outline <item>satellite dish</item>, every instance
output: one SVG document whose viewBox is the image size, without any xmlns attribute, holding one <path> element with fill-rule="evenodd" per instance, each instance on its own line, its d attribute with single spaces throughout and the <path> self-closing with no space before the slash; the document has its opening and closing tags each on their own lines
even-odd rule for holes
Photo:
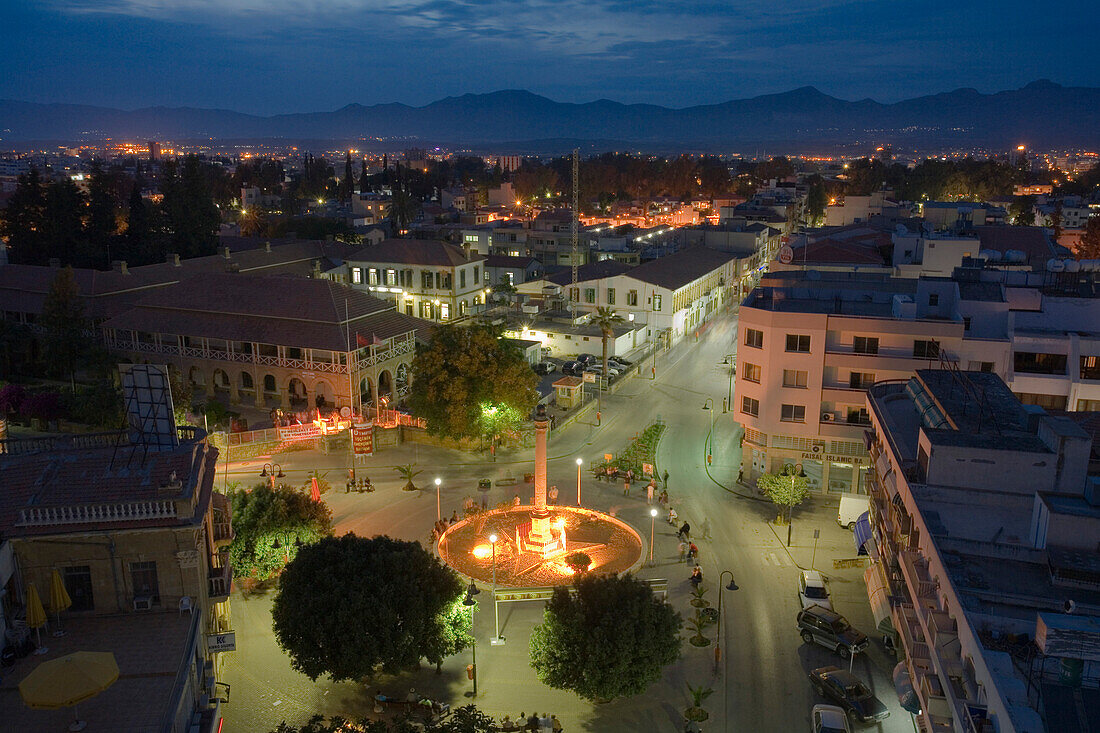
<svg viewBox="0 0 1100 733">
<path fill-rule="evenodd" d="M 1072 614 L 1077 606 L 1073 600 L 1066 600 L 1063 605 L 1064 613 L 1068 614 Z"/>
</svg>

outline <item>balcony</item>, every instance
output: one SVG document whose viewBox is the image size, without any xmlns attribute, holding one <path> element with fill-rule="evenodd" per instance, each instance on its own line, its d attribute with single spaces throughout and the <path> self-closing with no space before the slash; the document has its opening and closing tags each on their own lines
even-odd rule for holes
<svg viewBox="0 0 1100 733">
<path fill-rule="evenodd" d="M 49 507 L 32 507 L 20 509 L 16 524 L 20 526 L 46 526 L 74 524 L 121 522 L 140 522 L 157 519 L 171 519 L 177 516 L 176 502 L 169 500 L 150 500 L 99 504 L 83 504 Z"/>
<path fill-rule="evenodd" d="M 233 541 L 235 535 L 231 520 L 231 505 L 228 498 L 223 493 L 212 492 L 212 533 L 211 537 L 215 550 L 228 545 Z"/>
<path fill-rule="evenodd" d="M 230 594 L 233 576 L 231 567 L 228 562 L 228 557 L 223 555 L 221 559 L 224 564 L 218 567 L 211 567 L 208 577 L 209 583 L 209 600 L 214 603 L 218 603 L 227 600 Z"/>
<path fill-rule="evenodd" d="M 929 574 L 927 562 L 920 554 L 912 551 L 901 551 L 899 555 L 899 565 L 908 587 L 916 602 L 924 608 L 936 609 L 937 604 L 935 597 L 936 586 Z"/>
</svg>

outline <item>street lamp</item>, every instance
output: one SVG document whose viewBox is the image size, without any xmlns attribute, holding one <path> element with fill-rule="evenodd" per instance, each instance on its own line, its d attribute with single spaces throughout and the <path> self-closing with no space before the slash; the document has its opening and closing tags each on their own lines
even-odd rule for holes
<svg viewBox="0 0 1100 733">
<path fill-rule="evenodd" d="M 721 650 L 722 638 L 721 633 L 723 588 L 720 587 L 718 593 L 719 601 L 718 607 L 717 638 L 715 650 L 715 674 L 717 674 L 721 657 Z M 735 583 L 732 571 L 728 570 L 723 570 L 720 575 L 719 582 L 720 586 L 725 574 L 730 574 L 730 583 L 724 587 L 725 590 L 735 591 L 739 589 Z"/>
<path fill-rule="evenodd" d="M 729 385 L 726 405 L 729 411 L 732 411 L 732 385 L 734 376 L 736 369 L 736 354 L 727 354 L 725 357 L 726 362 L 730 365 L 729 376 Z M 723 412 L 726 412 L 725 407 Z"/>
<path fill-rule="evenodd" d="M 491 645 L 500 645 L 504 644 L 505 639 L 499 635 L 499 604 L 497 600 L 496 565 L 495 558 L 495 547 L 499 537 L 495 533 L 491 533 L 488 538 L 490 542 L 492 550 L 492 566 L 493 588 L 494 612 L 494 634 L 491 640 Z"/>
<path fill-rule="evenodd" d="M 708 397 L 706 400 L 702 409 L 708 411 L 710 415 L 710 426 L 705 443 L 706 451 L 706 456 L 708 467 L 712 462 L 712 438 L 714 419 L 713 398 Z"/>
<path fill-rule="evenodd" d="M 280 543 L 278 536 L 277 535 L 272 544 L 272 549 L 277 550 L 285 547 L 285 552 L 286 562 L 290 563 L 289 552 L 291 543 L 290 540 L 290 533 L 288 530 L 284 535 L 286 539 L 286 543 Z M 295 548 L 302 548 L 302 543 L 300 537 L 296 535 L 293 544 Z"/>
<path fill-rule="evenodd" d="M 472 654 L 472 663 L 469 668 L 469 673 L 473 683 L 473 698 L 477 697 L 476 642 L 476 637 L 473 619 L 473 614 L 476 609 L 477 603 L 473 596 L 478 595 L 480 591 L 472 580 L 467 589 L 466 597 L 463 601 L 464 606 L 471 608 L 471 638 L 474 640 L 471 646 Z"/>
<path fill-rule="evenodd" d="M 437 521 L 441 521 L 441 503 L 440 496 L 441 478 L 437 477 L 433 480 L 437 491 Z"/>
<path fill-rule="evenodd" d="M 577 469 L 577 506 L 580 507 L 581 505 L 581 468 L 583 463 L 583 459 L 577 457 L 576 461 Z"/>
<path fill-rule="evenodd" d="M 653 555 L 655 532 L 655 520 L 658 514 L 658 510 L 655 508 L 650 508 L 651 522 L 651 535 L 649 551 L 649 563 L 652 567 L 653 561 Z"/>
<path fill-rule="evenodd" d="M 285 475 L 282 470 L 280 464 L 264 464 L 261 471 L 260 476 L 261 477 L 269 478 L 271 487 L 274 488 L 275 484 L 275 478 L 285 478 Z"/>
</svg>

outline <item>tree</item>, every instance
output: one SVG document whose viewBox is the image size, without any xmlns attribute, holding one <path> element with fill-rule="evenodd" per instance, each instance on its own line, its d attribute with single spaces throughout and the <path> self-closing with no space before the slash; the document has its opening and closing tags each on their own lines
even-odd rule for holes
<svg viewBox="0 0 1100 733">
<path fill-rule="evenodd" d="M 475 642 L 472 633 L 472 609 L 457 601 L 441 615 L 440 623 L 434 624 L 427 643 L 424 656 L 432 663 L 436 665 L 436 673 L 441 674 L 443 660 L 467 648 Z"/>
<path fill-rule="evenodd" d="M 150 264 L 162 259 L 163 253 L 155 251 L 150 218 L 150 213 L 142 195 L 143 182 L 141 178 L 135 178 L 131 190 L 128 205 L 128 216 L 126 232 L 126 257 L 136 265 Z"/>
<path fill-rule="evenodd" d="M 250 491 L 233 491 L 232 496 L 232 522 L 235 535 L 230 550 L 231 560 L 238 574 L 263 581 L 275 576 L 288 560 L 292 560 L 302 546 L 316 542 L 332 533 L 332 512 L 325 503 L 312 501 L 309 494 L 286 486 L 272 487 L 266 483 L 255 485 Z"/>
<path fill-rule="evenodd" d="M 187 424 L 188 416 L 192 408 L 193 394 L 193 386 L 177 367 L 169 365 L 169 383 L 173 400 L 174 418 L 177 425 Z"/>
<path fill-rule="evenodd" d="M 45 332 L 43 336 L 43 351 L 47 371 L 54 374 L 69 376 L 72 389 L 75 393 L 75 370 L 78 362 L 92 351 L 94 340 L 89 327 L 84 318 L 84 310 L 72 267 L 66 267 L 57 273 L 46 296 L 39 322 Z"/>
<path fill-rule="evenodd" d="M 405 719 L 400 719 L 392 721 L 363 719 L 354 721 L 335 716 L 327 720 L 322 715 L 317 715 L 301 726 L 293 726 L 283 722 L 270 733 L 488 733 L 499 730 L 492 717 L 482 712 L 472 704 L 455 709 L 446 719 L 435 722 L 420 723 Z"/>
<path fill-rule="evenodd" d="M 810 219 L 809 223 L 811 227 L 818 226 L 824 220 L 828 198 L 824 181 L 820 175 L 815 174 L 809 178 L 809 190 L 808 190 L 806 207 Z"/>
<path fill-rule="evenodd" d="M 181 164 L 167 163 L 163 166 L 161 188 L 164 195 L 163 207 L 173 246 L 182 257 L 187 258 L 213 254 L 216 246 L 217 231 L 220 224 L 220 214 L 213 197 L 202 164 L 195 155 L 188 155 Z"/>
<path fill-rule="evenodd" d="M 110 176 L 103 168 L 100 161 L 94 160 L 90 168 L 90 177 L 88 192 L 88 214 L 86 228 L 87 237 L 98 262 L 109 264 L 109 252 L 111 239 L 117 231 L 115 204 L 112 195 Z"/>
<path fill-rule="evenodd" d="M 661 676 L 664 667 L 679 658 L 682 618 L 667 602 L 657 599 L 649 586 L 631 575 L 622 576 L 585 574 L 575 582 L 575 596 L 566 587 L 558 587 L 547 604 L 543 622 L 533 630 L 530 646 L 532 666 L 543 683 L 555 688 L 569 690 L 589 700 L 608 700 L 641 693 Z"/>
<path fill-rule="evenodd" d="M 379 671 L 394 672 L 416 666 L 423 657 L 435 658 L 440 651 L 440 641 L 448 632 L 441 628 L 456 605 L 461 606 L 465 588 L 458 575 L 417 543 L 380 536 L 368 539 L 350 533 L 338 538 L 330 537 L 302 547 L 283 572 L 273 607 L 273 626 L 278 643 L 290 654 L 293 667 L 314 680 L 325 673 L 337 681 L 363 679 Z"/>
<path fill-rule="evenodd" d="M 19 175 L 15 189 L 0 217 L 0 237 L 5 238 L 10 249 L 9 256 L 11 262 L 23 264 L 46 264 L 48 255 L 44 246 L 46 205 L 46 187 L 37 169 L 32 168 L 29 173 Z"/>
<path fill-rule="evenodd" d="M 592 324 L 600 329 L 602 339 L 602 354 L 603 376 L 610 376 L 608 360 L 608 339 L 614 337 L 614 327 L 624 322 L 624 319 L 611 309 L 606 307 L 599 307 L 591 320 Z"/>
<path fill-rule="evenodd" d="M 791 508 L 801 503 L 809 494 L 809 481 L 805 475 L 796 473 L 795 467 L 788 464 L 783 467 L 778 474 L 763 474 L 757 480 L 757 488 L 765 494 L 778 506 L 787 510 L 780 513 L 780 520 L 785 512 L 789 518 Z"/>
<path fill-rule="evenodd" d="M 413 361 L 410 404 L 415 414 L 426 419 L 428 434 L 457 438 L 479 437 L 485 434 L 485 418 L 496 410 L 509 408 L 524 416 L 530 415 L 538 399 L 536 376 L 516 347 L 502 340 L 490 327 L 478 325 L 467 327 L 443 325 L 435 329 L 428 345 L 419 349 Z"/>
<path fill-rule="evenodd" d="M 1035 200 L 1035 196 L 1020 196 L 1014 197 L 1013 201 L 1009 206 L 1008 212 L 1014 225 L 1021 226 L 1033 226 L 1035 222 L 1035 212 L 1034 208 Z"/>
<path fill-rule="evenodd" d="M 1078 259 L 1100 259 L 1100 216 L 1092 216 L 1087 220 L 1076 254 Z"/>
</svg>

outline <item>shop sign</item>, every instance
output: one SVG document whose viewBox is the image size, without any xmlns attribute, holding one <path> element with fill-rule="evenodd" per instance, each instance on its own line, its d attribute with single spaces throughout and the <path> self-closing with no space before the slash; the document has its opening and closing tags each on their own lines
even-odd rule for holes
<svg viewBox="0 0 1100 733">
<path fill-rule="evenodd" d="M 277 432 L 280 439 L 286 441 L 293 441 L 317 438 L 321 437 L 321 428 L 317 424 L 312 423 L 298 424 L 278 427 Z"/>
<path fill-rule="evenodd" d="M 801 453 L 802 459 L 821 460 L 832 463 L 846 463 L 858 465 L 862 465 L 866 461 L 864 457 L 849 456 L 806 452 Z"/>
<path fill-rule="evenodd" d="M 207 647 L 209 653 L 235 651 L 236 647 L 234 630 L 221 633 L 207 634 Z"/>
<path fill-rule="evenodd" d="M 351 428 L 353 449 L 355 455 L 373 455 L 373 424 L 369 423 L 362 425 L 356 425 Z"/>
</svg>

